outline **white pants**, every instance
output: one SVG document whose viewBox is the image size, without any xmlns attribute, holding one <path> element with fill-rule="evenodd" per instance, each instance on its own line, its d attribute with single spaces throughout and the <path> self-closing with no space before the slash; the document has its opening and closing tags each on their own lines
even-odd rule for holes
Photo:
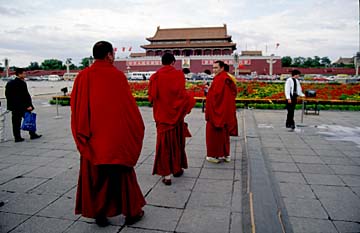
<svg viewBox="0 0 360 233">
<path fill-rule="evenodd" d="M 5 114 L 7 113 L 0 105 L 0 142 L 6 141 L 5 140 Z"/>
</svg>

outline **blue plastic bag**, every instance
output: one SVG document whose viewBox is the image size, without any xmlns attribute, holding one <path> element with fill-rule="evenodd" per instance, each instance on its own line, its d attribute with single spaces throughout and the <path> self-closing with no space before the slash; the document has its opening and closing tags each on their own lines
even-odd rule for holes
<svg viewBox="0 0 360 233">
<path fill-rule="evenodd" d="M 22 124 L 21 129 L 26 131 L 35 132 L 36 130 L 36 113 L 29 112 L 25 112 L 24 117 Z"/>
</svg>

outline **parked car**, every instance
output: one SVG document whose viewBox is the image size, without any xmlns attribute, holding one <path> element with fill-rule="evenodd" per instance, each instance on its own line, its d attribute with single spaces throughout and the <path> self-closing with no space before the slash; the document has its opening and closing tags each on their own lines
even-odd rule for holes
<svg viewBox="0 0 360 233">
<path fill-rule="evenodd" d="M 62 78 L 58 75 L 48 75 L 48 81 L 60 81 Z"/>
<path fill-rule="evenodd" d="M 212 76 L 204 73 L 199 73 L 197 74 L 192 74 L 191 78 L 190 79 L 190 80 L 195 81 L 199 81 L 212 80 L 213 78 Z"/>
</svg>

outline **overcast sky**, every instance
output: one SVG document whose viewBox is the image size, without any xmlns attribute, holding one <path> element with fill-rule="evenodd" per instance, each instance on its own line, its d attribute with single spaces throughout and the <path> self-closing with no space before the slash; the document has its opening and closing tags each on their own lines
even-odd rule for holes
<svg viewBox="0 0 360 233">
<path fill-rule="evenodd" d="M 184 0 L 180 1 L 156 0 L 104 0 L 100 1 L 92 0 L 0 0 L 0 63 L 4 63 L 3 58 L 10 58 L 10 66 L 28 66 L 32 61 L 40 63 L 46 59 L 58 59 L 64 62 L 66 58 L 71 58 L 77 66 L 83 57 L 90 57 L 93 44 L 100 40 L 107 40 L 120 50 L 116 56 L 125 57 L 129 52 L 121 52 L 121 47 L 132 48 L 132 52 L 145 52 L 139 46 L 150 43 L 144 38 L 153 36 L 157 27 L 165 28 L 221 26 L 227 24 L 228 34 L 232 36 L 233 42 L 237 43 L 237 52 L 244 50 L 262 50 L 264 55 L 273 53 L 280 56 L 302 57 L 327 56 L 333 61 L 341 57 L 352 57 L 359 49 L 359 0 L 198 0 Z M 280 47 L 275 48 L 278 42 Z"/>
</svg>

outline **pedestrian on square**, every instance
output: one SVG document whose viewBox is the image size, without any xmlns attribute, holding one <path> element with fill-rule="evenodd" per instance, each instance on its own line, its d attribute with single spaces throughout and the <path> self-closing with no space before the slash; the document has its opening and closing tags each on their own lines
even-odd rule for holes
<svg viewBox="0 0 360 233">
<path fill-rule="evenodd" d="M 291 75 L 292 77 L 287 79 L 285 83 L 285 87 L 286 105 L 287 111 L 286 128 L 296 129 L 295 128 L 294 113 L 297 102 L 297 96 L 301 96 L 304 97 L 300 83 L 298 79 L 299 78 L 301 73 L 299 70 L 295 69 L 296 70 L 292 70 Z"/>
<path fill-rule="evenodd" d="M 26 74 L 24 68 L 17 68 L 15 71 L 16 78 L 9 81 L 6 85 L 5 90 L 5 94 L 7 101 L 7 110 L 12 111 L 12 125 L 15 142 L 21 142 L 25 140 L 21 136 L 21 121 L 24 116 L 25 112 L 30 112 L 34 110 L 34 106 L 33 106 L 31 97 L 28 91 L 27 85 L 25 81 Z M 39 135 L 34 131 L 29 131 L 30 139 L 38 139 L 43 135 Z"/>
<path fill-rule="evenodd" d="M 176 70 L 174 66 L 175 62 L 175 56 L 169 53 L 165 53 L 162 57 L 162 67 L 154 74 L 150 78 L 148 94 L 149 100 L 153 105 L 153 116 L 156 123 L 157 132 L 157 136 L 155 158 L 153 169 L 153 175 L 156 174 L 162 176 L 162 182 L 166 185 L 171 185 L 171 173 L 176 177 L 183 175 L 184 169 L 188 167 L 185 149 L 185 137 L 191 136 L 184 119 L 186 115 L 188 115 L 195 104 L 194 98 L 188 94 L 185 88 L 185 77 L 181 70 Z"/>
<path fill-rule="evenodd" d="M 205 99 L 202 100 L 202 112 L 205 112 L 205 109 L 206 99 L 210 85 L 211 84 L 207 81 L 204 81 L 204 95 Z"/>
<path fill-rule="evenodd" d="M 206 125 L 206 133 L 207 161 L 214 163 L 219 163 L 222 159 L 226 162 L 230 162 L 230 136 L 235 136 L 237 133 L 236 105 L 235 100 L 237 90 L 234 82 L 224 70 L 225 65 L 223 61 L 216 61 L 213 65 L 214 78 L 209 90 L 207 98 L 205 115 Z"/>
<path fill-rule="evenodd" d="M 202 112 L 205 112 L 206 100 L 207 94 L 210 87 L 210 82 L 205 80 L 204 83 L 204 93 L 205 99 L 203 99 L 202 104 Z M 209 69 L 205 69 L 207 70 L 204 70 L 204 73 L 209 77 L 211 77 L 211 71 Z"/>
<path fill-rule="evenodd" d="M 115 56 L 112 44 L 106 41 L 98 41 L 93 48 L 93 55 L 95 62 L 89 67 L 80 72 L 75 80 L 71 96 L 71 123 L 72 133 L 77 147 L 80 153 L 80 167 L 77 191 L 75 213 L 90 218 L 94 218 L 98 226 L 105 226 L 109 224 L 107 217 L 123 214 L 125 218 L 125 224 L 131 225 L 141 219 L 144 214 L 142 208 L 146 203 L 138 183 L 134 169 L 141 152 L 145 128 L 142 117 L 130 89 L 126 76 L 113 65 Z"/>
</svg>

